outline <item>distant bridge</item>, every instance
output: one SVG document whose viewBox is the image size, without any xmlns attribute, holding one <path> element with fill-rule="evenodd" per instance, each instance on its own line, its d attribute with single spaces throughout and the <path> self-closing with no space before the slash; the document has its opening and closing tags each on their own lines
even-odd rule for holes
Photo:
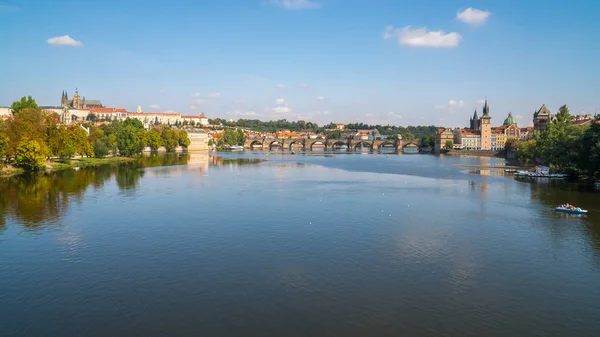
<svg viewBox="0 0 600 337">
<path fill-rule="evenodd" d="M 244 143 L 244 149 L 266 150 L 270 150 L 274 148 L 290 150 L 294 147 L 299 147 L 305 151 L 312 150 L 317 147 L 327 150 L 332 150 L 346 145 L 348 151 L 353 151 L 360 147 L 364 148 L 366 147 L 373 151 L 379 151 L 385 148 L 393 148 L 395 152 L 400 152 L 410 148 L 413 152 L 419 150 L 419 144 L 414 141 L 390 140 L 379 140 L 333 139 L 310 139 L 288 138 L 247 138 Z"/>
</svg>

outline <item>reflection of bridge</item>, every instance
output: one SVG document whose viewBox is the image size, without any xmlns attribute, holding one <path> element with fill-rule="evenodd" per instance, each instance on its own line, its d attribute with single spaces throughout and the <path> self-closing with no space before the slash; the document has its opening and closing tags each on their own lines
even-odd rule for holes
<svg viewBox="0 0 600 337">
<path fill-rule="evenodd" d="M 385 148 L 392 148 L 397 152 L 404 150 L 409 148 L 414 151 L 418 151 L 418 144 L 412 141 L 392 140 L 363 140 L 347 139 L 343 140 L 329 139 L 309 139 L 287 138 L 249 138 L 245 140 L 244 149 L 270 150 L 276 147 L 286 151 L 296 146 L 306 151 L 311 150 L 318 147 L 327 150 L 331 150 L 337 147 L 346 146 L 349 151 L 354 150 L 360 147 L 367 148 L 374 151 L 378 151 Z"/>
</svg>

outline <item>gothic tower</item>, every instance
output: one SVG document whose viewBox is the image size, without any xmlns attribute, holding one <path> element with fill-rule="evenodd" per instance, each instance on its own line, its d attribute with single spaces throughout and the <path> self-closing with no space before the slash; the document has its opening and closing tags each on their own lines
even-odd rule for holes
<svg viewBox="0 0 600 337">
<path fill-rule="evenodd" d="M 75 95 L 74 93 L 72 107 L 76 109 L 80 109 L 82 108 L 79 94 L 78 93 L 78 88 L 76 88 Z"/>
<path fill-rule="evenodd" d="M 486 99 L 483 109 L 483 114 L 480 120 L 481 140 L 481 150 L 491 150 L 491 117 L 489 114 L 489 108 L 488 103 Z"/>
<path fill-rule="evenodd" d="M 63 90 L 61 101 L 61 106 L 64 107 L 68 107 L 69 103 L 68 96 L 67 92 Z"/>
</svg>

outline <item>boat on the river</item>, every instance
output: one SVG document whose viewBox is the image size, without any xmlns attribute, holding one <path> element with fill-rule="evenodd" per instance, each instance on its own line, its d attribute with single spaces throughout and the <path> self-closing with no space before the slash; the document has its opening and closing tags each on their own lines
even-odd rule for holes
<svg viewBox="0 0 600 337">
<path fill-rule="evenodd" d="M 243 146 L 236 145 L 232 145 L 227 148 L 231 151 L 242 151 L 244 150 Z"/>
<path fill-rule="evenodd" d="M 569 176 L 565 174 L 561 174 L 551 173 L 548 167 L 540 166 L 538 167 L 537 167 L 535 171 L 521 170 L 516 171 L 513 175 L 521 177 L 540 178 L 563 179 L 567 178 Z"/>
<path fill-rule="evenodd" d="M 505 169 L 504 172 L 508 174 L 513 174 L 517 173 L 517 170 L 515 169 Z"/>
<path fill-rule="evenodd" d="M 567 204 L 563 205 L 562 205 L 555 208 L 556 211 L 559 212 L 574 214 L 585 214 L 589 211 Z"/>
</svg>

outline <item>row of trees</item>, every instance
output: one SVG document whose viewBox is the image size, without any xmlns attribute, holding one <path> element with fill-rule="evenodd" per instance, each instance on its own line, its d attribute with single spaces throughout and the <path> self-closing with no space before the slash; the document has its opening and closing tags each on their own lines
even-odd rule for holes
<svg viewBox="0 0 600 337">
<path fill-rule="evenodd" d="M 569 112 L 568 106 L 564 105 L 559 110 L 554 120 L 550 122 L 542 133 L 535 132 L 528 141 L 520 142 L 514 142 L 507 144 L 507 148 L 517 148 L 517 159 L 524 163 L 535 161 L 550 166 L 553 170 L 579 176 L 583 175 L 592 179 L 600 179 L 600 123 L 598 115 L 591 125 L 583 126 L 572 125 L 573 117 Z"/>
<path fill-rule="evenodd" d="M 187 132 L 159 125 L 146 132 L 141 121 L 127 118 L 123 123 L 119 121 L 98 126 L 89 123 L 70 125 L 63 125 L 58 114 L 40 109 L 32 98 L 25 98 L 14 103 L 13 117 L 4 121 L 0 120 L 0 160 L 11 163 L 29 170 L 41 169 L 49 158 L 59 158 L 66 162 L 75 155 L 103 157 L 110 153 L 128 156 L 139 154 L 147 146 L 155 150 L 162 146 L 168 151 L 172 151 L 178 146 L 188 147 L 190 142 Z"/>
<path fill-rule="evenodd" d="M 244 145 L 245 136 L 244 132 L 240 129 L 236 129 L 226 128 L 225 130 L 217 135 L 216 142 L 214 139 L 209 140 L 209 146 L 215 145 L 219 148 L 221 148 L 225 145 Z"/>
</svg>

